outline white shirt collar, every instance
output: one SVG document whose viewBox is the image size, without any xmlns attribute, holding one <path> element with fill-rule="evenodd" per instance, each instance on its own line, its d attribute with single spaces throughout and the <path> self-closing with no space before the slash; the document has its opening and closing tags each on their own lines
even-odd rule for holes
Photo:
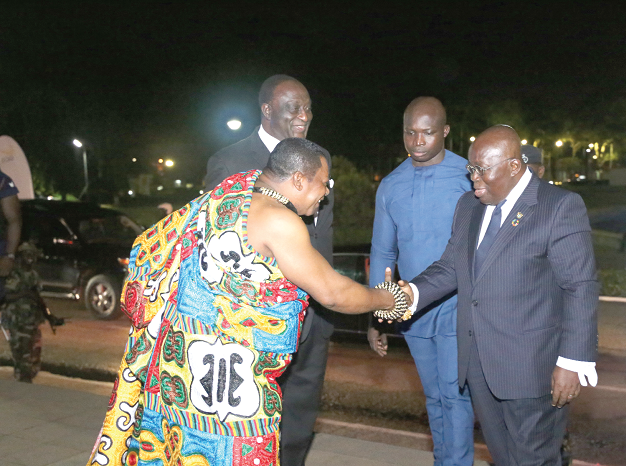
<svg viewBox="0 0 626 466">
<path fill-rule="evenodd" d="M 532 177 L 532 171 L 527 167 L 525 172 L 518 182 L 506 197 L 506 201 L 503 205 L 501 209 L 502 213 L 502 223 L 506 218 L 521 195 L 528 185 Z"/>
<path fill-rule="evenodd" d="M 505 199 L 505 203 L 501 206 L 501 225 L 503 224 L 515 204 L 530 182 L 532 177 L 532 172 L 527 167 L 525 172 L 518 182 L 510 192 Z M 481 227 L 478 244 L 479 245 L 485 234 L 493 212 L 496 206 L 494 205 L 488 205 L 486 208 Z"/>
<path fill-rule="evenodd" d="M 258 134 L 261 140 L 270 152 L 272 152 L 276 146 L 280 141 L 265 131 L 262 125 L 261 124 L 259 129 Z"/>
</svg>

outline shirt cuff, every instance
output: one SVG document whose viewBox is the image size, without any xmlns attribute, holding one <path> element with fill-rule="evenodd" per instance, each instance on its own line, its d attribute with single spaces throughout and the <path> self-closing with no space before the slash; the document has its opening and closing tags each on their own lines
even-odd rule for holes
<svg viewBox="0 0 626 466">
<path fill-rule="evenodd" d="M 596 362 L 579 361 L 566 358 L 559 356 L 556 363 L 557 366 L 570 371 L 578 373 L 579 379 L 582 386 L 587 386 L 587 379 L 590 385 L 594 387 L 597 385 L 598 378 L 595 366 L 596 366 Z"/>
<path fill-rule="evenodd" d="M 419 298 L 419 292 L 417 288 L 414 284 L 409 282 L 409 286 L 410 286 L 413 292 L 414 297 L 413 298 L 413 302 L 411 306 L 409 308 L 412 314 L 415 314 Z"/>
</svg>

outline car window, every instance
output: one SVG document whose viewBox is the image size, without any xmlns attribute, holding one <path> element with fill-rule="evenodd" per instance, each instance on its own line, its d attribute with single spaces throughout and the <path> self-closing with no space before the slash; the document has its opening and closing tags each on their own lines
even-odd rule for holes
<svg viewBox="0 0 626 466">
<path fill-rule="evenodd" d="M 133 242 L 138 235 L 143 231 L 138 225 L 129 218 L 123 215 L 117 215 L 98 218 L 93 218 L 82 220 L 78 222 L 78 233 L 85 243 L 112 243 L 125 245 Z"/>
<path fill-rule="evenodd" d="M 22 231 L 22 241 L 27 240 L 35 242 L 39 247 L 45 247 L 56 244 L 73 244 L 75 238 L 68 229 L 59 219 L 45 215 L 38 215 L 34 217 L 27 215 L 24 219 Z"/>
</svg>

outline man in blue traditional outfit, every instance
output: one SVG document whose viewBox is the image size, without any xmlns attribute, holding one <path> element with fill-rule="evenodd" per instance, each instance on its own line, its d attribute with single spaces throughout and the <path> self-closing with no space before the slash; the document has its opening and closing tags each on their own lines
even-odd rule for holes
<svg viewBox="0 0 626 466">
<path fill-rule="evenodd" d="M 467 160 L 445 149 L 444 143 L 450 129 L 446 122 L 446 112 L 440 101 L 432 97 L 419 97 L 411 102 L 404 113 L 404 143 L 409 157 L 382 181 L 377 191 L 375 217 L 371 251 L 370 285 L 381 280 L 386 267 L 394 268 L 397 262 L 400 278 L 409 280 L 421 272 L 441 256 L 451 235 L 451 229 L 455 207 L 462 194 L 472 188 L 466 169 Z M 456 317 L 457 299 L 455 295 L 435 303 L 400 327 L 412 354 L 423 386 L 434 447 L 434 465 L 473 465 L 473 412 L 467 388 L 462 393 L 458 387 L 457 366 Z M 387 337 L 372 326 L 368 335 L 372 348 L 383 357 L 387 352 Z"/>
<path fill-rule="evenodd" d="M 403 295 L 378 289 L 369 289 L 335 272 L 323 256 L 312 247 L 302 215 L 312 215 L 329 191 L 329 170 L 322 148 L 302 138 L 287 138 L 277 145 L 264 170 L 251 170 L 230 176 L 210 191 L 162 220 L 136 239 L 130 258 L 129 272 L 122 295 L 122 305 L 133 324 L 105 421 L 88 465 L 215 466 L 277 466 L 279 462 L 278 441 L 281 416 L 281 391 L 276 381 L 289 364 L 297 347 L 309 295 L 332 311 L 354 313 L 402 307 Z M 391 270 L 386 271 L 385 280 L 391 280 Z"/>
</svg>

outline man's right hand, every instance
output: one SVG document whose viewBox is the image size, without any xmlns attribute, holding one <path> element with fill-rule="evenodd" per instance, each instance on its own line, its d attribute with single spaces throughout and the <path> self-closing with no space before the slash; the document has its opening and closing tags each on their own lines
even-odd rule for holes
<svg viewBox="0 0 626 466">
<path fill-rule="evenodd" d="M 376 328 L 370 327 L 368 330 L 368 339 L 370 346 L 379 356 L 384 357 L 387 353 L 388 346 L 387 335 L 379 332 Z"/>
</svg>

